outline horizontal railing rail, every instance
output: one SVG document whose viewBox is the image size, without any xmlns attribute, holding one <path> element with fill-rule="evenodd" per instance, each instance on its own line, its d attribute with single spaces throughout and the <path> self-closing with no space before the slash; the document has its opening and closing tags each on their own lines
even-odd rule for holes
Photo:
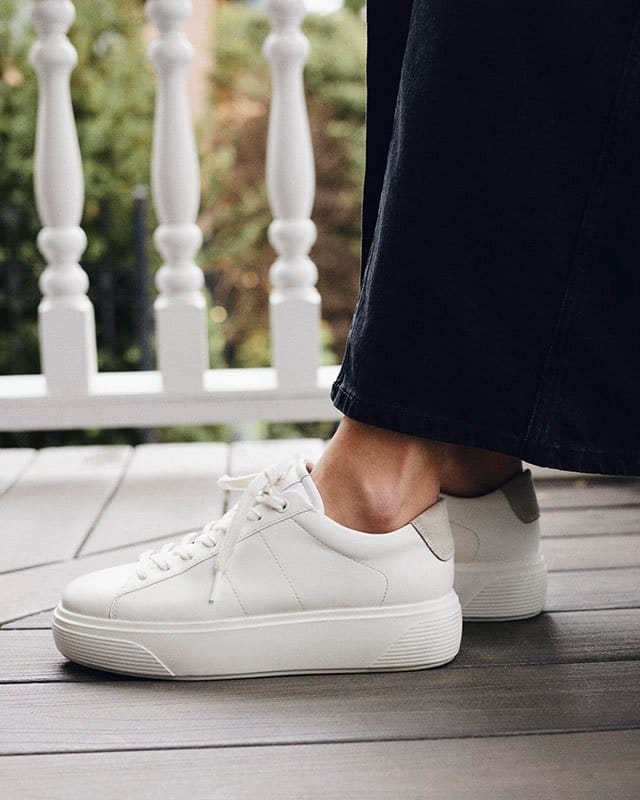
<svg viewBox="0 0 640 800">
<path fill-rule="evenodd" d="M 317 234 L 311 215 L 315 190 L 314 161 L 302 75 L 310 44 L 300 29 L 306 11 L 303 0 L 266 0 L 266 10 L 272 29 L 263 49 L 272 73 L 272 95 L 268 126 L 266 165 L 267 194 L 274 218 L 267 233 L 277 255 L 271 270 L 270 316 L 272 369 L 209 369 L 204 275 L 196 262 L 203 236 L 197 224 L 200 199 L 200 171 L 192 121 L 187 98 L 186 71 L 194 52 L 183 30 L 192 9 L 189 0 L 147 0 L 144 10 L 158 32 L 148 51 L 157 78 L 151 161 L 152 193 L 159 224 L 152 237 L 163 261 L 155 277 L 158 292 L 153 306 L 158 371 L 98 372 L 94 310 L 88 295 L 89 279 L 80 262 L 88 242 L 81 223 L 84 200 L 83 168 L 70 91 L 70 77 L 78 58 L 67 34 L 76 14 L 72 0 L 34 0 L 31 17 L 37 33 L 30 60 L 37 74 L 39 90 L 34 166 L 36 204 L 42 227 L 36 241 L 46 263 L 39 282 L 42 297 L 38 309 L 42 374 L 0 376 L 0 430 L 22 430 L 198 424 L 252 420 L 277 421 L 329 420 L 338 417 L 329 400 L 329 389 L 339 367 L 319 367 L 320 296 L 316 288 L 317 268 L 308 255 Z"/>
</svg>

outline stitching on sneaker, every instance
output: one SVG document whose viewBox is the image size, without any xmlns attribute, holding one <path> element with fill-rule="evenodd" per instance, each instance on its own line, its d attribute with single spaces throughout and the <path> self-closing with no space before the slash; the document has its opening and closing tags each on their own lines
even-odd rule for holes
<svg viewBox="0 0 640 800">
<path fill-rule="evenodd" d="M 225 572 L 225 577 L 229 586 L 239 605 L 245 616 L 249 616 L 249 615 L 237 592 L 230 579 L 228 574 Z"/>
<path fill-rule="evenodd" d="M 160 574 L 157 578 L 142 585 L 135 585 L 129 586 L 130 581 L 127 581 L 118 591 L 114 598 L 112 605 L 113 614 L 117 613 L 117 608 L 119 599 L 126 595 L 137 592 L 158 584 L 189 571 L 202 563 L 208 559 L 213 559 L 215 554 L 208 553 L 199 558 L 195 557 L 183 567 L 175 570 L 174 569 L 168 570 L 169 574 Z"/>
<path fill-rule="evenodd" d="M 379 605 L 383 605 L 388 593 L 389 587 L 389 579 L 387 575 L 377 568 L 363 561 L 333 549 L 304 528 L 297 520 L 293 519 L 293 521 L 304 533 L 330 552 L 343 557 L 375 572 L 383 576 L 385 580 L 385 589 Z"/>
<path fill-rule="evenodd" d="M 260 530 L 260 537 L 262 540 L 276 563 L 294 595 L 301 609 L 304 610 L 304 605 L 293 584 L 287 573 L 273 551 L 262 532 Z"/>
<path fill-rule="evenodd" d="M 254 530 L 238 538 L 237 542 L 239 543 L 248 539 L 284 521 L 290 520 L 294 520 L 295 517 L 308 512 L 311 509 L 305 508 L 300 510 L 295 511 L 288 515 L 280 514 L 278 518 L 269 523 Z"/>
</svg>

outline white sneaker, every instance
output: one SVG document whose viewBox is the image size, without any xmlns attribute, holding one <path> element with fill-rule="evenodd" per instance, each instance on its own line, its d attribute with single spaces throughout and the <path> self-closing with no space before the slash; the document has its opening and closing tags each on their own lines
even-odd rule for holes
<svg viewBox="0 0 640 800">
<path fill-rule="evenodd" d="M 455 546 L 455 589 L 459 596 L 464 618 L 471 620 L 497 620 L 523 619 L 539 614 L 544 607 L 547 581 L 547 569 L 540 545 L 539 509 L 530 470 L 526 470 L 492 493 L 476 498 L 459 498 L 445 495 Z"/>
<path fill-rule="evenodd" d="M 296 673 L 405 670 L 434 667 L 452 660 L 460 649 L 461 610 L 453 587 L 453 543 L 443 500 L 397 531 L 379 535 L 357 532 L 335 523 L 324 515 L 322 500 L 302 460 L 297 459 L 244 478 L 222 478 L 224 488 L 245 490 L 238 504 L 220 519 L 182 541 L 142 555 L 139 562 L 97 572 L 77 579 L 68 586 L 54 615 L 53 632 L 58 649 L 69 659 L 96 668 L 128 674 L 166 678 L 215 678 Z"/>
</svg>

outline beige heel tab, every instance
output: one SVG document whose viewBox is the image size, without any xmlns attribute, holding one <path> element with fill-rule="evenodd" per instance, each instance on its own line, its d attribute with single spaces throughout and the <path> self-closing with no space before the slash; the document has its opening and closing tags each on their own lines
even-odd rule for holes
<svg viewBox="0 0 640 800">
<path fill-rule="evenodd" d="M 441 561 L 448 561 L 454 556 L 454 544 L 444 497 L 440 497 L 436 503 L 416 517 L 411 523 L 433 554 Z"/>
<path fill-rule="evenodd" d="M 528 469 L 510 480 L 499 489 L 505 496 L 512 510 L 519 520 L 524 523 L 531 523 L 540 518 L 540 511 L 534 487 L 531 471 Z"/>
</svg>

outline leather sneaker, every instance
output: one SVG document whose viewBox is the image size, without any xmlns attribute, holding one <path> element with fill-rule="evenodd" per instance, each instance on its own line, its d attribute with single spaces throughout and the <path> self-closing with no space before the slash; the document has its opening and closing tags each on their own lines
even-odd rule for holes
<svg viewBox="0 0 640 800">
<path fill-rule="evenodd" d="M 295 459 L 247 477 L 220 479 L 225 490 L 244 490 L 239 502 L 220 519 L 175 544 L 144 553 L 136 563 L 96 572 L 71 582 L 54 614 L 53 631 L 58 650 L 70 660 L 102 670 L 158 678 L 218 678 L 299 673 L 403 670 L 434 667 L 452 660 L 460 649 L 461 611 L 453 585 L 453 542 L 443 499 L 408 524 L 388 534 L 369 534 L 345 528 L 324 515 L 322 500 L 303 460 Z"/>
<path fill-rule="evenodd" d="M 528 618 L 541 613 L 545 603 L 547 580 L 547 569 L 540 545 L 539 509 L 530 469 L 518 475 L 490 494 L 473 498 L 461 498 L 445 495 L 455 546 L 455 589 L 460 599 L 464 618 L 471 620 L 512 620 Z"/>
</svg>

